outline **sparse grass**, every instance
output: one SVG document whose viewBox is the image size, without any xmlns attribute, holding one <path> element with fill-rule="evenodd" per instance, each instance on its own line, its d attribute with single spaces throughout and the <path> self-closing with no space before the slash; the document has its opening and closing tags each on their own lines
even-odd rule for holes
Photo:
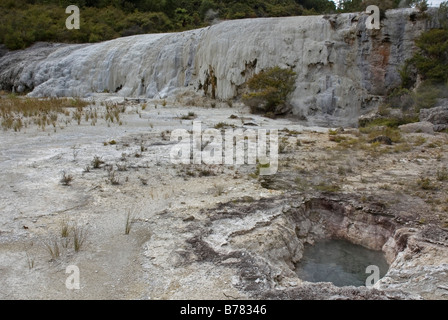
<svg viewBox="0 0 448 320">
<path fill-rule="evenodd" d="M 121 164 L 117 163 L 116 166 L 117 166 L 117 170 L 121 172 L 127 171 L 127 166 L 124 162 L 124 164 Z"/>
<path fill-rule="evenodd" d="M 382 117 L 377 119 L 371 120 L 363 120 L 359 122 L 360 130 L 363 129 L 367 129 L 372 128 L 379 127 L 398 128 L 398 126 L 409 123 L 418 122 L 418 116 L 414 115 L 408 115 L 410 116 L 398 117 Z"/>
<path fill-rule="evenodd" d="M 38 116 L 43 114 L 60 113 L 65 113 L 64 108 L 69 108 L 73 107 L 78 108 L 82 108 L 88 105 L 89 103 L 80 99 L 52 98 L 48 99 L 32 98 L 21 98 L 17 97 L 13 98 L 0 99 L 0 114 L 7 114 L 14 113 L 19 114 L 24 117 L 29 117 Z"/>
<path fill-rule="evenodd" d="M 219 196 L 223 194 L 224 192 L 224 186 L 220 184 L 216 184 L 218 185 L 215 185 L 215 196 Z"/>
<path fill-rule="evenodd" d="M 71 240 L 69 236 L 72 228 L 71 227 L 68 220 L 65 217 L 60 223 L 60 228 L 61 226 L 60 232 L 61 240 L 61 244 L 63 248 L 68 248 L 69 245 Z"/>
<path fill-rule="evenodd" d="M 438 182 L 439 181 L 447 181 L 448 179 L 448 170 L 445 168 L 440 169 L 442 170 L 437 170 L 437 174 L 436 174 Z"/>
<path fill-rule="evenodd" d="M 94 156 L 94 158 L 91 163 L 93 168 L 95 169 L 99 169 L 104 162 L 100 157 L 96 156 Z"/>
<path fill-rule="evenodd" d="M 314 186 L 315 189 L 322 192 L 333 192 L 331 193 L 337 192 L 341 190 L 341 187 L 338 185 L 334 184 L 330 184 L 323 182 L 319 183 L 319 184 Z"/>
<path fill-rule="evenodd" d="M 427 145 L 428 148 L 438 148 L 442 146 L 443 144 L 443 142 L 439 140 L 432 142 Z"/>
<path fill-rule="evenodd" d="M 25 119 L 30 118 L 32 123 L 34 123 L 44 130 L 46 126 L 52 125 L 56 131 L 56 122 L 58 119 L 58 114 L 71 115 L 67 108 L 76 107 L 81 111 L 83 107 L 88 105 L 88 102 L 79 99 L 75 100 L 71 99 L 59 98 L 42 99 L 34 98 L 26 98 L 11 96 L 5 99 L 0 99 L 0 114 L 1 124 L 4 130 L 9 130 L 20 131 L 27 124 Z"/>
<path fill-rule="evenodd" d="M 23 127 L 23 123 L 21 118 L 16 118 L 18 119 L 15 119 L 12 125 L 14 131 L 16 132 L 21 131 L 21 130 Z"/>
<path fill-rule="evenodd" d="M 86 229 L 82 226 L 75 224 L 72 229 L 72 233 L 73 239 L 74 248 L 75 252 L 78 252 L 80 250 L 84 243 L 86 239 L 87 235 Z"/>
<path fill-rule="evenodd" d="M 426 143 L 427 142 L 427 138 L 421 137 L 423 136 L 419 136 L 415 138 L 413 142 L 414 146 L 420 146 Z"/>
<path fill-rule="evenodd" d="M 346 140 L 349 139 L 345 136 L 344 136 L 337 134 L 330 134 L 329 136 L 329 140 L 337 143 L 341 143 L 341 142 Z"/>
<path fill-rule="evenodd" d="M 72 149 L 73 161 L 76 162 L 76 159 L 79 153 L 79 149 L 75 146 L 73 146 Z"/>
<path fill-rule="evenodd" d="M 125 113 L 126 109 L 126 105 L 117 105 L 110 102 L 105 103 L 106 111 L 106 112 L 104 116 L 106 121 L 106 122 L 111 123 L 117 122 L 120 126 L 120 113 Z"/>
<path fill-rule="evenodd" d="M 375 158 L 385 153 L 387 153 L 388 150 L 384 148 L 382 148 L 382 146 L 380 142 L 374 142 L 374 143 L 363 145 L 360 146 L 361 149 L 368 155 Z"/>
<path fill-rule="evenodd" d="M 289 142 L 288 138 L 284 137 L 282 137 L 279 142 L 278 151 L 281 154 L 287 153 L 289 146 Z"/>
<path fill-rule="evenodd" d="M 44 245 L 48 251 L 52 259 L 56 259 L 60 256 L 60 252 L 59 243 L 57 239 L 51 238 L 45 241 L 44 240 Z"/>
<path fill-rule="evenodd" d="M 125 235 L 129 235 L 130 232 L 133 224 L 136 217 L 136 213 L 135 209 L 130 209 L 129 207 L 126 211 L 125 228 L 124 233 Z"/>
<path fill-rule="evenodd" d="M 342 166 L 339 166 L 337 172 L 339 175 L 346 175 L 346 168 Z"/>
<path fill-rule="evenodd" d="M 296 186 L 297 184 L 297 189 L 300 191 L 304 191 L 310 188 L 310 182 L 306 179 L 302 177 L 297 177 L 295 180 Z"/>
<path fill-rule="evenodd" d="M 222 129 L 229 128 L 229 127 L 233 128 L 236 127 L 232 124 L 229 124 L 224 122 L 220 122 L 216 124 L 215 123 L 214 128 L 219 130 Z"/>
<path fill-rule="evenodd" d="M 410 144 L 406 143 L 401 143 L 399 144 L 398 144 L 393 147 L 393 151 L 396 153 L 404 152 L 408 152 L 412 150 L 412 146 Z"/>
<path fill-rule="evenodd" d="M 284 132 L 289 136 L 296 136 L 301 134 L 302 132 L 295 130 L 291 130 L 285 127 L 285 128 L 281 130 Z"/>
<path fill-rule="evenodd" d="M 81 124 L 82 116 L 82 110 L 83 109 L 79 108 L 77 110 L 73 112 L 72 117 L 77 123 L 79 125 Z"/>
<path fill-rule="evenodd" d="M 402 137 L 400 132 L 399 129 L 390 127 L 382 127 L 368 126 L 370 127 L 360 128 L 359 130 L 360 132 L 368 135 L 368 140 L 372 140 L 380 136 L 384 136 L 389 138 L 393 143 L 397 143 L 401 141 Z"/>
<path fill-rule="evenodd" d="M 125 235 L 128 235 L 130 232 L 132 224 L 131 214 L 130 209 L 127 213 L 125 227 Z"/>
<path fill-rule="evenodd" d="M 170 140 L 171 132 L 170 130 L 166 130 L 161 132 L 161 136 L 162 140 L 167 141 L 169 141 Z"/>
<path fill-rule="evenodd" d="M 251 177 L 255 178 L 259 177 L 260 173 L 260 169 L 264 168 L 268 168 L 270 167 L 270 163 L 265 164 L 257 163 L 256 169 L 254 173 L 250 175 Z"/>
<path fill-rule="evenodd" d="M 435 188 L 435 187 L 429 178 L 427 178 L 421 177 L 417 182 L 417 184 L 421 189 L 426 190 L 434 190 Z"/>
<path fill-rule="evenodd" d="M 339 147 L 343 149 L 351 149 L 355 150 L 359 148 L 361 145 L 362 144 L 366 142 L 364 139 L 358 138 L 347 138 L 349 139 L 341 140 L 338 146 Z"/>
<path fill-rule="evenodd" d="M 115 170 L 114 172 L 113 170 L 109 172 L 109 178 L 108 176 L 109 181 L 111 184 L 112 185 L 120 185 L 120 181 L 115 175 Z"/>
<path fill-rule="evenodd" d="M 389 191 L 392 190 L 391 186 L 387 184 L 384 184 L 379 187 L 380 189 Z"/>
<path fill-rule="evenodd" d="M 201 177 L 205 176 L 206 177 L 215 175 L 213 171 L 207 168 L 203 168 L 205 169 L 200 169 L 199 172 L 199 176 Z"/>
<path fill-rule="evenodd" d="M 70 226 L 68 221 L 67 219 L 63 219 L 61 222 L 61 230 L 60 234 L 62 238 L 67 238 L 69 235 L 70 230 Z"/>
<path fill-rule="evenodd" d="M 426 224 L 426 219 L 423 217 L 419 219 L 418 222 L 420 224 Z"/>
<path fill-rule="evenodd" d="M 183 115 L 179 117 L 180 119 L 185 120 L 192 120 L 197 118 L 197 115 L 193 112 L 188 112 L 188 114 Z"/>
<path fill-rule="evenodd" d="M 26 254 L 26 255 L 28 267 L 30 270 L 34 268 L 35 264 L 35 260 L 33 256 L 32 258 L 27 251 Z"/>
</svg>

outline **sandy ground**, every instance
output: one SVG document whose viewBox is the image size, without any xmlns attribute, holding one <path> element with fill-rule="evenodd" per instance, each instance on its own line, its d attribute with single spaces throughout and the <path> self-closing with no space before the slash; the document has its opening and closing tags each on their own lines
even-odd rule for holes
<svg viewBox="0 0 448 320">
<path fill-rule="evenodd" d="M 193 111 L 206 128 L 222 122 L 240 127 L 296 130 L 300 133 L 287 136 L 293 146 L 299 137 L 302 143 L 299 149 L 282 157 L 293 163 L 284 162 L 280 164 L 310 172 L 317 169 L 323 159 L 354 168 L 355 172 L 343 178 L 343 191 L 369 194 L 369 190 L 388 190 L 384 185 L 402 180 L 416 179 L 422 171 L 422 165 L 407 155 L 398 154 L 379 162 L 359 160 L 349 150 L 325 153 L 335 145 L 328 138 L 328 128 L 306 127 L 291 119 L 272 119 L 250 114 L 246 108 L 237 104 L 232 107 L 219 104 L 216 108 L 186 107 L 170 102 L 164 107 L 157 101 L 149 101 L 144 111 L 141 104 L 128 104 L 120 118 L 123 124 L 108 124 L 100 118 L 95 126 L 83 121 L 80 125 L 60 123 L 55 131 L 50 126 L 43 130 L 34 125 L 24 128 L 19 132 L 1 131 L 0 158 L 0 280 L 0 299 L 209 299 L 250 298 L 247 294 L 235 287 L 235 273 L 232 267 L 207 263 L 182 265 L 183 259 L 190 254 L 184 250 L 184 242 L 194 234 L 196 225 L 207 218 L 207 209 L 245 197 L 259 198 L 280 195 L 283 191 L 263 188 L 257 180 L 249 175 L 255 171 L 255 165 L 205 167 L 208 174 L 199 174 L 205 168 L 171 163 L 169 153 L 173 145 L 164 131 L 182 128 L 192 130 L 192 120 L 178 119 L 183 115 Z M 80 289 L 71 290 L 66 287 L 66 268 L 71 265 L 78 266 Z M 85 237 L 80 249 L 76 252 L 72 232 L 66 237 L 61 236 L 64 225 L 82 232 Z M 72 175 L 74 179 L 68 187 L 60 182 L 63 172 Z M 95 155 L 105 161 L 99 169 L 90 168 Z M 121 98 L 104 95 L 96 99 L 121 102 Z M 440 224 L 448 222 L 444 209 L 440 209 Z M 433 152 L 442 152 L 442 166 L 446 161 L 446 152 L 443 146 Z M 108 168 L 113 167 L 117 184 L 112 184 Z M 125 234 L 128 213 L 131 228 L 129 234 Z M 338 167 L 333 163 L 331 171 L 337 176 Z M 126 167 L 126 171 L 119 171 L 116 164 Z M 249 122 L 256 123 L 256 127 L 242 125 Z M 60 253 L 54 255 L 55 246 L 56 242 Z M 431 157 L 420 162 L 434 161 Z M 228 119 L 235 114 L 238 119 Z"/>
<path fill-rule="evenodd" d="M 0 299 L 115 299 L 178 298 L 226 298 L 222 294 L 210 296 L 216 281 L 222 281 L 222 274 L 210 266 L 210 270 L 202 270 L 210 280 L 210 289 L 196 291 L 193 278 L 189 279 L 189 270 L 182 270 L 184 284 L 172 283 L 168 277 L 162 278 L 151 274 L 147 265 L 156 266 L 158 257 L 151 255 L 151 247 L 166 246 L 164 239 L 171 237 L 170 227 L 179 227 L 170 221 L 194 217 L 200 219 L 199 210 L 246 195 L 258 198 L 273 193 L 262 188 L 244 173 L 254 171 L 254 165 L 247 165 L 240 168 L 223 166 L 211 168 L 217 175 L 186 179 L 183 166 L 170 163 L 169 152 L 172 147 L 168 136 L 161 138 L 161 131 L 183 128 L 192 130 L 192 121 L 177 118 L 193 111 L 206 128 L 220 122 L 241 125 L 242 121 L 229 119 L 229 115 L 248 115 L 244 107 L 220 108 L 179 107 L 171 105 L 155 107 L 156 103 L 148 103 L 148 107 L 141 111 L 141 104 L 128 106 L 125 114 L 121 114 L 122 126 L 115 123 L 108 125 L 101 119 L 94 127 L 88 123 L 60 125 L 55 132 L 52 127 L 43 130 L 33 125 L 18 132 L 1 132 L 0 169 L 2 176 L 0 183 Z M 86 238 L 79 251 L 75 253 L 73 241 L 69 236 L 67 246 L 62 243 L 61 230 L 64 223 L 84 231 Z M 250 115 L 251 121 L 269 128 L 303 128 L 286 120 L 274 120 Z M 75 264 L 80 270 L 80 290 L 67 290 L 65 283 L 67 278 L 66 267 Z M 111 185 L 104 165 L 113 165 L 119 185 Z M 84 172 L 96 155 L 106 163 L 99 168 Z M 69 187 L 59 182 L 64 171 L 75 178 Z M 60 256 L 52 256 L 49 248 L 57 239 Z M 131 232 L 126 236 L 125 230 L 128 212 L 131 212 Z M 116 163 L 127 165 L 127 171 L 117 171 Z M 117 97 L 102 97 L 109 101 L 123 101 Z M 176 250 L 175 242 L 171 241 L 168 250 Z M 116 140 L 116 145 L 104 144 Z M 181 285 L 186 290 L 176 290 Z"/>
</svg>

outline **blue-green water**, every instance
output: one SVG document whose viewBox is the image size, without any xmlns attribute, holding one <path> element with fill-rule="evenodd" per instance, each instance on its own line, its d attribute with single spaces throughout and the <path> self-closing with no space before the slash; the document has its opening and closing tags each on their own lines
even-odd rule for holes
<svg viewBox="0 0 448 320">
<path fill-rule="evenodd" d="M 312 245 L 305 246 L 303 258 L 296 266 L 296 272 L 300 279 L 311 282 L 331 282 L 338 287 L 351 285 L 356 286 L 362 286 L 366 285 L 366 280 L 372 273 L 366 273 L 366 268 L 371 265 L 375 265 L 379 267 L 380 274 L 379 278 L 383 277 L 387 272 L 389 267 L 382 251 L 377 251 L 371 250 L 359 245 L 354 244 L 344 240 L 324 240 Z"/>
</svg>

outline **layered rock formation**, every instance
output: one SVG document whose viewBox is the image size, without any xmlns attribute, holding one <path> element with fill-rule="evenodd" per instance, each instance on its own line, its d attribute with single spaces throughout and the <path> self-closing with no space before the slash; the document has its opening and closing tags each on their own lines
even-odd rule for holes
<svg viewBox="0 0 448 320">
<path fill-rule="evenodd" d="M 223 100 L 238 97 L 245 81 L 256 72 L 275 65 L 293 69 L 297 74 L 296 88 L 290 98 L 294 114 L 317 120 L 337 120 L 341 124 L 354 124 L 359 116 L 375 107 L 383 94 L 399 82 L 398 68 L 413 52 L 415 38 L 423 31 L 437 25 L 437 19 L 432 19 L 433 10 L 425 17 L 413 9 L 387 11 L 380 30 L 367 30 L 365 23 L 368 16 L 364 13 L 356 13 L 327 16 L 308 16 L 226 21 L 210 27 L 181 33 L 131 36 L 101 43 L 80 45 L 38 44 L 24 51 L 10 52 L 0 58 L 0 89 L 30 91 L 30 96 L 87 96 L 96 92 L 114 92 L 127 97 L 165 97 L 182 88 L 204 91 L 208 95 Z"/>
<path fill-rule="evenodd" d="M 276 198 L 262 199 L 256 203 L 239 203 L 222 205 L 208 212 L 209 221 L 188 240 L 188 251 L 193 251 L 197 261 L 212 262 L 217 265 L 234 266 L 240 272 L 236 286 L 257 298 L 290 299 L 421 299 L 422 297 L 432 299 L 443 299 L 448 289 L 446 286 L 448 231 L 437 227 L 429 225 L 423 228 L 409 227 L 413 224 L 405 214 L 394 209 L 386 209 L 381 203 L 374 201 L 362 202 L 356 195 L 322 195 L 310 198 L 294 195 Z M 310 283 L 297 278 L 295 272 L 295 264 L 302 259 L 305 244 L 312 244 L 322 239 L 344 239 L 371 249 L 383 251 L 390 265 L 388 273 L 370 289 L 363 287 L 347 287 L 339 288 L 329 283 Z"/>
</svg>

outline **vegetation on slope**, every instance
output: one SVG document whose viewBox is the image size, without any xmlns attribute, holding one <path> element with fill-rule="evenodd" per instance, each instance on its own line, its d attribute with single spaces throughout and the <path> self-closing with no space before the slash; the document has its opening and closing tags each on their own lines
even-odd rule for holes
<svg viewBox="0 0 448 320">
<path fill-rule="evenodd" d="M 399 125 L 419 120 L 419 113 L 421 109 L 430 108 L 434 107 L 440 98 L 448 98 L 448 0 L 441 4 L 439 11 L 439 28 L 431 29 L 423 33 L 416 39 L 415 43 L 418 49 L 413 56 L 404 63 L 400 70 L 401 84 L 398 88 L 392 88 L 386 98 L 384 104 L 379 107 L 379 114 L 381 117 L 368 122 L 361 121 L 359 126 L 380 125 L 385 125 L 389 127 L 395 127 Z"/>
<path fill-rule="evenodd" d="M 38 41 L 78 43 L 95 42 L 113 39 L 119 37 L 138 34 L 181 31 L 206 26 L 212 23 L 216 19 L 234 19 L 264 17 L 272 17 L 306 15 L 365 10 L 367 3 L 379 4 L 382 9 L 394 8 L 399 6 L 400 0 L 342 0 L 338 8 L 332 0 L 249 0 L 243 1 L 231 0 L 72 0 L 1 0 L 0 5 L 0 43 L 12 50 L 25 48 Z M 80 9 L 80 30 L 68 30 L 65 26 L 65 21 L 69 15 L 65 13 L 65 8 L 70 5 L 77 5 Z M 407 4 L 417 0 L 408 0 Z"/>
<path fill-rule="evenodd" d="M 259 111 L 266 113 L 278 113 L 278 107 L 286 104 L 288 95 L 295 89 L 296 74 L 294 71 L 276 66 L 263 71 L 255 75 L 246 82 L 250 91 L 243 96 L 244 103 L 250 107 L 253 113 Z"/>
</svg>

